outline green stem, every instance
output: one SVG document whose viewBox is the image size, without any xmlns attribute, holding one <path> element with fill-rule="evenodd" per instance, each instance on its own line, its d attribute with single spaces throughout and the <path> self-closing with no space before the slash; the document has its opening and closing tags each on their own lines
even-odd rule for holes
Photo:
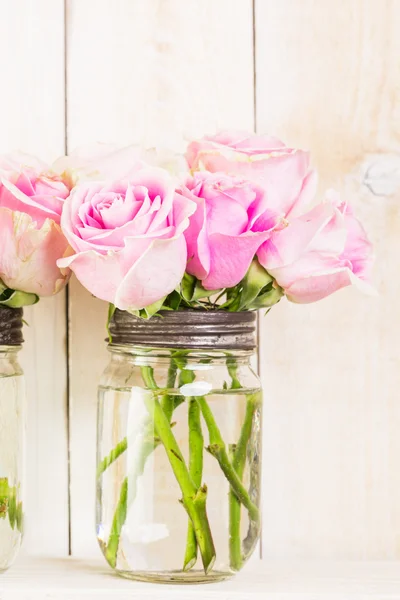
<svg viewBox="0 0 400 600">
<path fill-rule="evenodd" d="M 119 458 L 127 449 L 128 445 L 128 441 L 127 437 L 122 439 L 104 459 L 102 459 L 97 468 L 97 477 L 100 477 L 109 466 Z"/>
<path fill-rule="evenodd" d="M 230 460 L 227 453 L 226 446 L 208 403 L 204 397 L 197 397 L 201 410 L 204 419 L 208 428 L 210 444 L 206 450 L 218 460 L 221 468 L 229 482 L 234 493 L 238 499 L 245 507 L 248 511 L 250 519 L 256 523 L 260 521 L 259 509 L 251 500 L 248 492 L 243 485 Z"/>
<path fill-rule="evenodd" d="M 196 399 L 192 398 L 189 401 L 188 417 L 189 427 L 189 472 L 197 489 L 201 487 L 203 471 L 203 446 L 204 444 L 202 431 L 200 409 Z M 192 522 L 189 518 L 186 549 L 184 564 L 184 571 L 188 571 L 196 564 L 197 558 L 197 541 Z"/>
<path fill-rule="evenodd" d="M 162 397 L 161 401 L 161 405 L 169 421 L 171 420 L 174 409 L 174 396 L 167 394 Z M 177 366 L 174 360 L 172 359 L 168 370 L 167 381 L 167 390 L 173 389 L 175 386 L 176 377 L 177 373 Z"/>
<path fill-rule="evenodd" d="M 141 368 L 141 372 L 143 380 L 147 388 L 151 389 L 152 390 L 156 390 L 159 388 L 158 387 L 154 378 L 154 370 L 152 367 L 148 366 L 142 366 Z"/>
<path fill-rule="evenodd" d="M 228 358 L 227 361 L 227 368 L 232 381 L 231 385 L 231 389 L 240 389 L 243 387 L 242 386 L 238 378 L 237 373 L 238 368 L 236 360 L 232 361 Z"/>
<path fill-rule="evenodd" d="M 167 455 L 176 479 L 182 492 L 182 502 L 193 524 L 198 546 L 201 553 L 204 569 L 206 574 L 211 570 L 216 558 L 215 550 L 206 511 L 206 507 L 207 489 L 205 485 L 198 489 L 193 481 L 172 431 L 168 420 L 156 396 L 149 394 L 145 401 L 149 414 L 153 417 L 155 430 L 165 448 Z"/>
<path fill-rule="evenodd" d="M 251 435 L 254 415 L 257 405 L 257 394 L 247 396 L 246 412 L 239 439 L 234 451 L 232 465 L 241 481 L 243 480 L 243 475 L 246 462 L 247 448 Z M 230 563 L 232 568 L 237 571 L 241 569 L 243 563 L 241 543 L 240 527 L 241 521 L 241 505 L 237 497 L 231 489 L 229 495 L 230 518 L 229 521 L 230 536 L 229 540 L 230 554 Z"/>
<path fill-rule="evenodd" d="M 107 546 L 105 550 L 105 555 L 108 562 L 112 568 L 116 567 L 118 549 L 119 545 L 121 530 L 126 520 L 127 512 L 128 484 L 128 479 L 126 476 L 121 487 L 120 497 L 114 515 L 110 534 Z"/>
</svg>

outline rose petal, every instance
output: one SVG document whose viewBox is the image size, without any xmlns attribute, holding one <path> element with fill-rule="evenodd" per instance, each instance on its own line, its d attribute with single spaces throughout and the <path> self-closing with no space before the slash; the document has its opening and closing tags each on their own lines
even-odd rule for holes
<svg viewBox="0 0 400 600">
<path fill-rule="evenodd" d="M 177 193 L 174 194 L 173 213 L 173 222 L 172 224 L 175 228 L 176 232 L 176 236 L 180 235 L 183 231 L 187 229 L 189 225 L 189 217 L 195 213 L 197 206 L 195 202 Z"/>
<path fill-rule="evenodd" d="M 182 235 L 175 239 L 153 241 L 146 251 L 133 265 L 124 278 L 118 288 L 114 303 L 120 310 L 138 310 L 150 305 L 159 300 L 174 290 L 179 284 L 182 279 L 185 269 L 187 256 L 185 240 Z M 130 255 L 135 245 L 129 239 L 123 252 L 125 262 L 131 262 Z"/>
<path fill-rule="evenodd" d="M 100 299 L 112 303 L 114 302 L 116 292 L 122 277 L 121 269 L 118 252 L 109 252 L 106 254 L 101 254 L 92 249 L 87 251 L 79 253 L 60 260 L 57 263 L 59 267 L 70 268 L 75 274 L 77 278 L 87 290 Z"/>
<path fill-rule="evenodd" d="M 28 196 L 21 191 L 10 181 L 2 176 L 0 183 L 0 207 L 4 207 L 13 210 L 27 213 L 35 219 L 39 226 L 43 224 L 46 218 L 50 218 L 59 224 L 63 205 L 63 199 L 56 197 L 42 197 Z"/>
<path fill-rule="evenodd" d="M 202 282 L 204 288 L 209 290 L 233 287 L 239 283 L 245 275 L 260 245 L 270 236 L 270 232 L 262 232 L 258 233 L 248 232 L 238 236 L 231 236 L 215 233 L 209 236 L 210 267 L 208 276 Z"/>
<path fill-rule="evenodd" d="M 288 223 L 279 230 L 273 231 L 270 238 L 259 249 L 257 255 L 262 266 L 269 271 L 292 263 L 300 257 L 309 249 L 317 250 L 318 234 L 327 227 L 330 221 L 336 217 L 341 218 L 333 206 L 327 203 L 322 203 L 303 216 Z M 342 219 L 341 228 L 336 221 L 331 236 L 327 234 L 320 237 L 323 248 L 318 248 L 318 250 L 339 255 L 344 248 L 346 233 Z"/>
<path fill-rule="evenodd" d="M 236 201 L 228 198 L 226 198 L 222 192 L 221 195 L 215 198 L 209 199 L 207 203 L 207 229 L 209 234 L 216 233 L 220 233 L 228 235 L 239 235 L 247 230 L 248 222 L 247 210 Z"/>
<path fill-rule="evenodd" d="M 321 300 L 342 288 L 351 285 L 351 280 L 350 275 L 351 271 L 348 269 L 340 269 L 330 273 L 314 275 L 298 280 L 289 287 L 285 289 L 285 294 L 290 301 L 296 303 L 311 303 Z"/>
<path fill-rule="evenodd" d="M 193 195 L 184 187 L 180 193 L 187 198 L 191 198 L 197 207 L 196 210 L 189 220 L 189 225 L 185 232 L 185 237 L 187 245 L 187 253 L 188 257 L 187 272 L 202 280 L 207 276 L 210 270 L 210 251 L 207 237 L 206 222 L 206 204 L 204 199 Z"/>
<path fill-rule="evenodd" d="M 295 201 L 287 214 L 287 218 L 294 218 L 303 214 L 310 205 L 312 201 L 315 197 L 317 189 L 318 179 L 317 173 L 315 170 L 311 170 L 305 177 L 303 181 L 302 187 L 298 197 Z"/>
</svg>

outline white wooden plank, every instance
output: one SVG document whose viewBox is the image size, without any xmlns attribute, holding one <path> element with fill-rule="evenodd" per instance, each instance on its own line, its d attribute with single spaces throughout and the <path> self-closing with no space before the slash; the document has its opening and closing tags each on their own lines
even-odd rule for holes
<svg viewBox="0 0 400 600">
<path fill-rule="evenodd" d="M 41 600 L 46 597 L 55 600 L 69 600 L 73 598 L 83 598 L 90 600 L 100 598 L 117 598 L 121 600 L 142 599 L 155 600 L 160 598 L 173 599 L 232 600 L 236 599 L 257 600 L 398 600 L 400 596 L 400 567 L 398 562 L 318 562 L 258 561 L 231 580 L 216 584 L 182 586 L 148 584 L 135 582 L 116 577 L 99 561 L 84 561 L 71 558 L 55 560 L 33 560 L 21 562 L 8 572 L 1 576 L 0 585 L 2 600 Z"/>
<path fill-rule="evenodd" d="M 184 136 L 198 136 L 222 126 L 252 129 L 253 123 L 252 0 L 226 0 L 197 2 L 193 0 L 97 0 L 94 26 L 92 0 L 68 0 L 68 132 L 69 148 L 95 141 L 153 144 L 182 149 Z M 106 310 L 104 304 L 91 298 L 74 281 L 71 293 L 71 453 L 72 549 L 76 555 L 98 552 L 94 534 L 94 499 L 96 388 L 99 375 L 105 365 L 104 329 Z"/>
<path fill-rule="evenodd" d="M 400 4 L 394 1 L 341 0 L 332 4 L 313 0 L 257 0 L 256 5 L 257 56 L 257 121 L 259 130 L 277 134 L 291 144 L 310 149 L 321 176 L 320 190 L 335 184 L 354 205 L 377 247 L 376 284 L 380 297 L 372 300 L 347 290 L 308 308 L 283 302 L 262 321 L 262 369 L 268 396 L 265 415 L 264 556 L 271 557 L 399 558 L 400 478 L 398 469 L 400 408 L 397 397 L 400 380 L 398 299 L 400 286 L 396 259 L 400 252 L 399 181 L 395 174 L 393 153 L 399 153 L 400 118 L 399 103 Z M 374 195 L 362 182 L 370 165 L 375 164 L 370 180 L 382 171 L 381 181 L 369 181 L 373 188 L 389 192 L 386 196 Z"/>
<path fill-rule="evenodd" d="M 66 411 L 65 296 L 62 294 L 56 298 L 44 300 L 24 313 L 29 324 L 24 333 L 26 341 L 22 356 L 27 382 L 28 421 L 27 440 L 27 506 L 25 550 L 33 554 L 68 555 L 68 476 Z M 2 81 L 0 99 L 0 152 L 6 152 L 19 149 L 41 156 L 45 160 L 53 160 L 64 151 L 64 73 L 63 0 L 0 0 L 0 69 Z"/>
</svg>

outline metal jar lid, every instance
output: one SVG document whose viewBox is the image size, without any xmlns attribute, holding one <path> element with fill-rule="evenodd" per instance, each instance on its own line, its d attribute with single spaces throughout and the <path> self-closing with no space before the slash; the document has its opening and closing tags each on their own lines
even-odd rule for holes
<svg viewBox="0 0 400 600">
<path fill-rule="evenodd" d="M 150 319 L 146 320 L 117 309 L 110 324 L 110 332 L 112 340 L 111 345 L 126 345 L 143 346 L 157 348 L 215 349 L 236 350 L 253 350 L 256 346 L 256 312 L 232 312 L 192 310 L 170 311 L 162 311 L 160 316 L 154 316 Z"/>
<path fill-rule="evenodd" d="M 22 329 L 23 325 L 23 312 L 22 308 L 11 308 L 0 305 L 0 346 L 18 346 L 22 344 L 24 340 L 23 339 Z"/>
</svg>

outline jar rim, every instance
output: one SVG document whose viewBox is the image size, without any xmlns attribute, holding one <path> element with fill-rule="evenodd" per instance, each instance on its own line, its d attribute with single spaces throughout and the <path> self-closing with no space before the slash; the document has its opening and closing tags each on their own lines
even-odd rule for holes
<svg viewBox="0 0 400 600">
<path fill-rule="evenodd" d="M 256 346 L 256 313 L 248 311 L 236 312 L 196 310 L 191 309 L 176 311 L 161 311 L 159 315 L 146 320 L 135 316 L 126 311 L 116 309 L 110 324 L 110 346 L 122 346 L 126 345 L 168 349 L 172 348 L 185 349 L 214 350 L 254 350 Z"/>
</svg>

